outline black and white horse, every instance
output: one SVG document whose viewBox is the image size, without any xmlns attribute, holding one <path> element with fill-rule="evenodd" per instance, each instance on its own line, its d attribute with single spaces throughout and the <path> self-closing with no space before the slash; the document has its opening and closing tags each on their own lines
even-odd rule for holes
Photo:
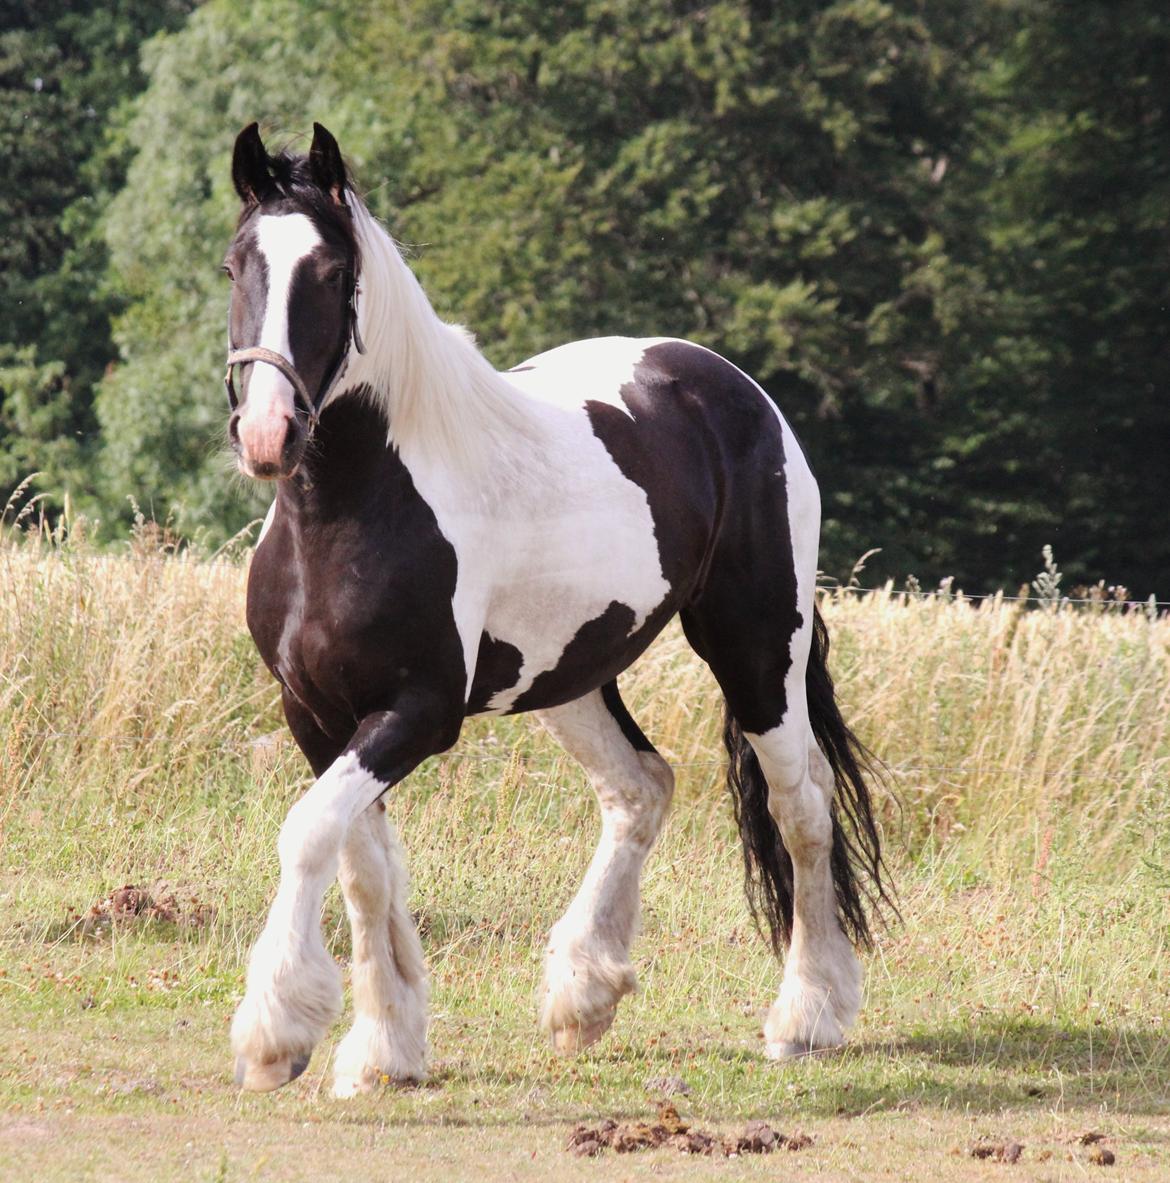
<svg viewBox="0 0 1170 1183">
<path fill-rule="evenodd" d="M 694 650 L 710 665 L 726 699 L 731 788 L 744 843 L 749 895 L 778 952 L 789 946 L 780 992 L 765 1023 L 767 1053 L 777 1058 L 840 1045 L 859 1008 L 863 975 L 852 945 L 868 942 L 866 907 L 885 898 L 878 840 L 856 742 L 840 718 L 826 666 L 827 637 L 814 602 L 819 523 L 819 490 L 793 433 L 759 385 L 714 352 L 678 339 L 576 341 L 497 373 L 463 329 L 441 322 L 390 238 L 351 187 L 335 138 L 317 124 L 309 155 L 268 154 L 253 123 L 236 140 L 232 175 L 244 206 L 224 266 L 233 281 L 229 333 L 230 440 L 244 475 L 276 481 L 276 496 L 250 568 L 247 620 L 263 659 L 281 685 L 287 723 L 318 779 L 290 811 L 279 838 L 281 880 L 231 1030 L 240 1084 L 270 1090 L 296 1077 L 341 1008 L 340 977 L 318 930 L 323 892 L 339 876 L 352 926 L 355 1023 L 335 1053 L 335 1094 L 347 1097 L 384 1079 L 417 1080 L 426 1070 L 427 982 L 422 949 L 407 908 L 406 864 L 381 798 L 423 760 L 455 743 L 466 715 L 532 711 L 589 773 L 601 807 L 601 840 L 578 894 L 550 932 L 540 1021 L 560 1051 L 574 1051 L 601 1037 L 636 980 L 628 955 L 639 912 L 639 875 L 671 800 L 673 775 L 622 705 L 615 680 L 676 613 Z"/>
</svg>

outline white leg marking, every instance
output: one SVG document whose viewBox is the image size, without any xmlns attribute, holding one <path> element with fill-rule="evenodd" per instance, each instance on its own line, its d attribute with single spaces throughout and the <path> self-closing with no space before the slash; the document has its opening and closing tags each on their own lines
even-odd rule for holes
<svg viewBox="0 0 1170 1183">
<path fill-rule="evenodd" d="M 425 1077 L 428 988 L 423 953 L 417 932 L 407 907 L 408 884 L 404 853 L 379 801 L 367 809 L 355 822 L 342 850 L 339 876 L 352 929 L 354 1024 L 335 1052 L 333 1095 L 347 1098 L 389 1082 L 417 1082 Z"/>
<path fill-rule="evenodd" d="M 766 1049 L 769 1057 L 782 1058 L 841 1045 L 861 1006 L 862 967 L 838 920 L 831 866 L 832 830 L 829 806 L 833 792 L 831 769 L 808 730 L 796 725 L 778 727 L 761 736 L 748 735 L 769 783 L 769 807 L 779 826 L 794 867 L 794 910 L 792 939 L 778 996 L 765 1023 Z"/>
<path fill-rule="evenodd" d="M 815 742 L 808 720 L 805 676 L 812 637 L 820 513 L 820 493 L 797 439 L 775 405 L 769 400 L 780 421 L 784 440 L 786 491 L 802 626 L 792 640 L 790 673 L 785 683 L 789 712 L 778 728 L 752 741 L 770 786 L 769 804 L 794 863 L 794 913 L 793 936 L 778 997 L 765 1023 L 766 1049 L 775 1059 L 804 1053 L 812 1049 L 841 1046 L 860 1009 L 864 970 L 839 923 L 831 866 L 832 828 L 829 810 L 835 791 L 831 768 Z"/>
<path fill-rule="evenodd" d="M 863 974 L 859 960 L 839 924 L 831 866 L 832 830 L 830 807 L 835 789 L 831 769 L 817 745 L 809 724 L 805 678 L 813 631 L 815 575 L 819 526 L 819 491 L 795 438 L 780 416 L 784 436 L 787 497 L 797 583 L 797 605 L 803 621 L 790 643 L 790 668 L 785 682 L 787 713 L 779 725 L 762 735 L 748 735 L 769 785 L 769 807 L 793 862 L 794 894 L 793 932 L 780 991 L 765 1023 L 766 1051 L 775 1059 L 841 1045 L 860 1008 Z"/>
<path fill-rule="evenodd" d="M 336 874 L 340 850 L 354 820 L 383 788 L 351 752 L 338 759 L 288 813 L 278 844 L 281 863 L 280 884 L 263 931 L 250 956 L 245 996 L 234 1017 L 231 1033 L 239 1084 L 258 1091 L 278 1087 L 299 1074 L 316 1045 L 340 1011 L 341 994 L 339 970 L 323 946 L 320 930 L 320 911 L 324 892 Z"/>
<path fill-rule="evenodd" d="M 629 949 L 639 921 L 639 873 L 661 827 L 673 790 L 673 773 L 657 753 L 635 751 L 604 704 L 599 691 L 576 702 L 539 714 L 544 725 L 587 770 L 596 792 L 602 816 L 601 839 L 579 891 L 562 918 L 552 928 L 547 952 L 540 1022 L 559 1051 L 571 1053 L 595 1041 L 611 1026 L 619 999 L 636 988 L 635 972 L 629 962 Z"/>
</svg>

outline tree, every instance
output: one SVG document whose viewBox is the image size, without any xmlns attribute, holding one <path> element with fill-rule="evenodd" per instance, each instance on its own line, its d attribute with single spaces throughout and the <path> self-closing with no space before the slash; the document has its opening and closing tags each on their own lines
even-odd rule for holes
<svg viewBox="0 0 1170 1183">
<path fill-rule="evenodd" d="M 225 451 L 226 411 L 222 391 L 227 284 L 219 269 L 239 207 L 230 179 L 230 152 L 236 133 L 244 124 L 262 115 L 269 140 L 290 140 L 315 117 L 333 124 L 343 135 L 348 125 L 335 77 L 347 79 L 349 32 L 338 11 L 293 0 L 265 0 L 248 6 L 211 2 L 196 11 L 180 32 L 152 41 L 143 52 L 150 88 L 126 111 L 116 134 L 118 142 L 135 146 L 124 186 L 111 203 L 103 224 L 116 289 L 125 309 L 113 324 L 121 361 L 101 383 L 95 407 L 102 431 L 98 475 L 107 520 L 126 513 L 128 495 L 160 515 L 173 512 L 178 529 L 221 540 L 264 511 L 264 494 L 232 478 Z"/>
<path fill-rule="evenodd" d="M 122 0 L 116 5 L 48 0 L 5 0 L 0 35 L 0 154 L 6 163 L 0 186 L 0 307 L 0 398 L 9 408 L 0 418 L 0 501 L 28 471 L 21 464 L 48 470 L 55 482 L 78 478 L 77 464 L 94 429 L 91 389 L 115 354 L 109 331 L 110 296 L 104 284 L 106 259 L 100 238 L 94 234 L 97 212 L 110 192 L 120 185 L 123 157 L 105 146 L 106 120 L 119 103 L 146 82 L 138 67 L 137 47 L 158 29 L 176 26 L 191 8 L 190 0 Z M 32 371 L 53 377 L 29 382 Z M 68 469 L 57 466 L 67 455 Z"/>
<path fill-rule="evenodd" d="M 990 239 L 996 247 L 996 285 L 1017 294 L 1017 334 L 1028 342 L 1034 359 L 1020 374 L 1031 394 L 1021 451 L 1030 461 L 1021 476 L 1049 511 L 1046 534 L 1031 533 L 1030 550 L 1052 541 L 1072 578 L 1123 582 L 1142 596 L 1170 591 L 1170 533 L 1159 527 L 1169 486 L 1170 436 L 1170 130 L 1170 9 L 1155 0 L 1124 0 L 1108 6 L 1079 5 L 1073 20 L 1068 4 L 1037 0 L 1005 59 L 1004 88 L 1012 94 L 1015 115 L 995 179 L 986 192 Z"/>
<path fill-rule="evenodd" d="M 474 327 L 494 361 L 507 364 L 571 337 L 614 332 L 684 334 L 723 351 L 762 379 L 809 439 L 829 490 L 826 538 L 839 557 L 884 535 L 910 534 L 922 516 L 891 476 L 880 513 L 857 518 L 857 510 L 914 448 L 921 388 L 937 319 L 930 301 L 906 290 L 943 252 L 930 227 L 941 199 L 933 170 L 962 140 L 967 100 L 958 48 L 936 43 L 923 20 L 875 0 L 774 5 L 584 2 L 562 6 L 420 0 L 388 9 L 353 3 L 345 16 L 363 35 L 314 43 L 312 98 L 298 73 L 309 51 L 301 32 L 331 38 L 328 16 L 303 5 L 272 3 L 244 14 L 210 3 L 151 61 L 152 85 L 127 133 L 141 150 L 109 222 L 109 239 L 132 306 L 118 328 L 125 363 L 104 386 L 100 407 L 111 483 L 137 482 L 183 500 L 192 521 L 210 521 L 223 511 L 212 463 L 197 454 L 220 408 L 186 400 L 190 375 L 209 373 L 220 351 L 222 301 L 211 297 L 213 255 L 227 238 L 227 151 L 232 133 L 262 105 L 278 127 L 330 121 L 372 189 L 369 201 L 407 243 L 427 243 L 414 262 L 441 311 Z M 877 432 L 897 441 L 885 456 L 861 446 Z M 864 454 L 869 466 L 859 475 L 835 458 Z"/>
<path fill-rule="evenodd" d="M 470 325 L 500 366 L 574 337 L 610 333 L 686 335 L 724 353 L 760 380 L 800 431 L 824 488 L 823 564 L 839 576 L 870 546 L 885 548 L 867 575 L 955 576 L 970 591 L 1026 577 L 1045 542 L 1055 542 L 1073 576 L 1119 578 L 1143 588 L 1166 584 L 1165 551 L 1141 540 L 1160 496 L 1166 437 L 1165 365 L 1166 85 L 1166 17 L 1152 0 L 1127 0 L 1073 26 L 1056 0 L 926 0 L 910 6 L 871 0 L 578 1 L 552 6 L 531 0 L 401 0 L 394 4 L 266 0 L 245 10 L 212 0 L 146 55 L 150 86 L 111 141 L 137 153 L 103 227 L 125 312 L 115 326 L 122 363 L 101 385 L 102 479 L 109 507 L 129 492 L 158 507 L 181 503 L 183 525 L 228 533 L 260 507 L 225 481 L 218 382 L 226 295 L 215 272 L 235 212 L 227 159 L 237 128 L 259 115 L 277 142 L 321 119 L 338 135 L 375 210 L 403 243 L 440 313 Z"/>
</svg>

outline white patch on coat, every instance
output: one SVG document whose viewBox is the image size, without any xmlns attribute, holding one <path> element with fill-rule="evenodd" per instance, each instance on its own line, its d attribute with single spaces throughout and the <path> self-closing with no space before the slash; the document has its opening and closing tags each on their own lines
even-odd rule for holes
<svg viewBox="0 0 1170 1183">
<path fill-rule="evenodd" d="M 267 290 L 266 305 L 258 345 L 272 350 L 293 362 L 289 332 L 289 309 L 293 277 L 298 264 L 323 241 L 312 220 L 306 214 L 295 213 L 280 215 L 263 215 L 257 219 L 255 238 L 257 248 L 267 267 Z M 279 400 L 291 415 L 294 407 L 292 386 L 279 370 L 265 364 L 255 364 L 249 381 L 248 404 L 257 398 Z"/>
<path fill-rule="evenodd" d="M 264 215 L 258 218 L 255 233 L 256 245 L 266 264 L 268 280 L 266 309 L 258 344 L 271 349 L 291 359 L 289 335 L 289 305 L 293 276 L 298 264 L 322 241 L 319 231 L 307 215 L 299 213 L 278 215 Z"/>
<path fill-rule="evenodd" d="M 304 214 L 264 215 L 258 218 L 255 232 L 256 248 L 267 268 L 267 290 L 265 307 L 258 344 L 279 354 L 292 362 L 289 334 L 289 306 L 293 276 L 299 262 L 322 240 L 311 220 Z M 279 465 L 295 410 L 293 387 L 281 370 L 260 361 L 251 364 L 247 393 L 240 408 L 237 428 L 241 457 L 245 472 L 256 471 L 258 466 Z"/>
<path fill-rule="evenodd" d="M 555 668 L 581 626 L 602 615 L 614 601 L 632 609 L 634 632 L 670 593 L 663 571 L 646 491 L 625 476 L 592 428 L 585 405 L 590 399 L 627 409 L 619 396 L 652 341 L 608 338 L 570 344 L 528 363 L 533 369 L 503 375 L 523 401 L 537 445 L 531 448 L 526 468 L 513 481 L 501 481 L 486 498 L 469 495 L 466 484 L 447 468 L 403 451 L 416 488 L 434 512 L 440 529 L 456 552 L 458 575 L 453 607 L 465 655 L 469 693 L 482 631 L 519 649 L 523 661 L 516 684 L 496 693 L 489 702 L 490 711 L 505 712 L 539 675 Z"/>
<path fill-rule="evenodd" d="M 505 371 L 501 376 L 525 394 L 542 402 L 568 408 L 581 407 L 588 401 L 600 402 L 621 410 L 632 420 L 636 417 L 621 396 L 622 387 L 633 379 L 635 367 L 650 347 L 671 342 L 672 338 L 648 338 L 606 337 L 579 341 L 560 346 L 529 359 L 512 371 Z"/>
<path fill-rule="evenodd" d="M 274 498 L 268 509 L 260 529 L 256 544 L 256 549 L 262 543 L 270 530 L 275 518 L 277 506 L 277 500 Z"/>
</svg>

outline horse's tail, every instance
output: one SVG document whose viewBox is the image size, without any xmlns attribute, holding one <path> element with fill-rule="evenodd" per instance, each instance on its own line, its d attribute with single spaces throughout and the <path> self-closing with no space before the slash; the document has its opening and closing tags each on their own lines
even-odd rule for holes
<svg viewBox="0 0 1170 1183">
<path fill-rule="evenodd" d="M 875 759 L 846 725 L 839 711 L 827 663 L 829 635 L 818 608 L 814 604 L 814 631 L 806 674 L 808 709 L 812 732 L 833 773 L 831 868 L 841 926 L 856 946 L 867 948 L 872 944 L 868 912 L 876 914 L 882 905 L 897 913 L 888 884 L 866 774 L 874 774 Z M 768 807 L 768 785 L 753 749 L 728 709 L 725 719 L 724 741 L 729 755 L 728 782 L 744 849 L 746 895 L 759 928 L 768 932 L 774 950 L 780 954 L 791 938 L 793 911 L 793 863 Z"/>
</svg>

